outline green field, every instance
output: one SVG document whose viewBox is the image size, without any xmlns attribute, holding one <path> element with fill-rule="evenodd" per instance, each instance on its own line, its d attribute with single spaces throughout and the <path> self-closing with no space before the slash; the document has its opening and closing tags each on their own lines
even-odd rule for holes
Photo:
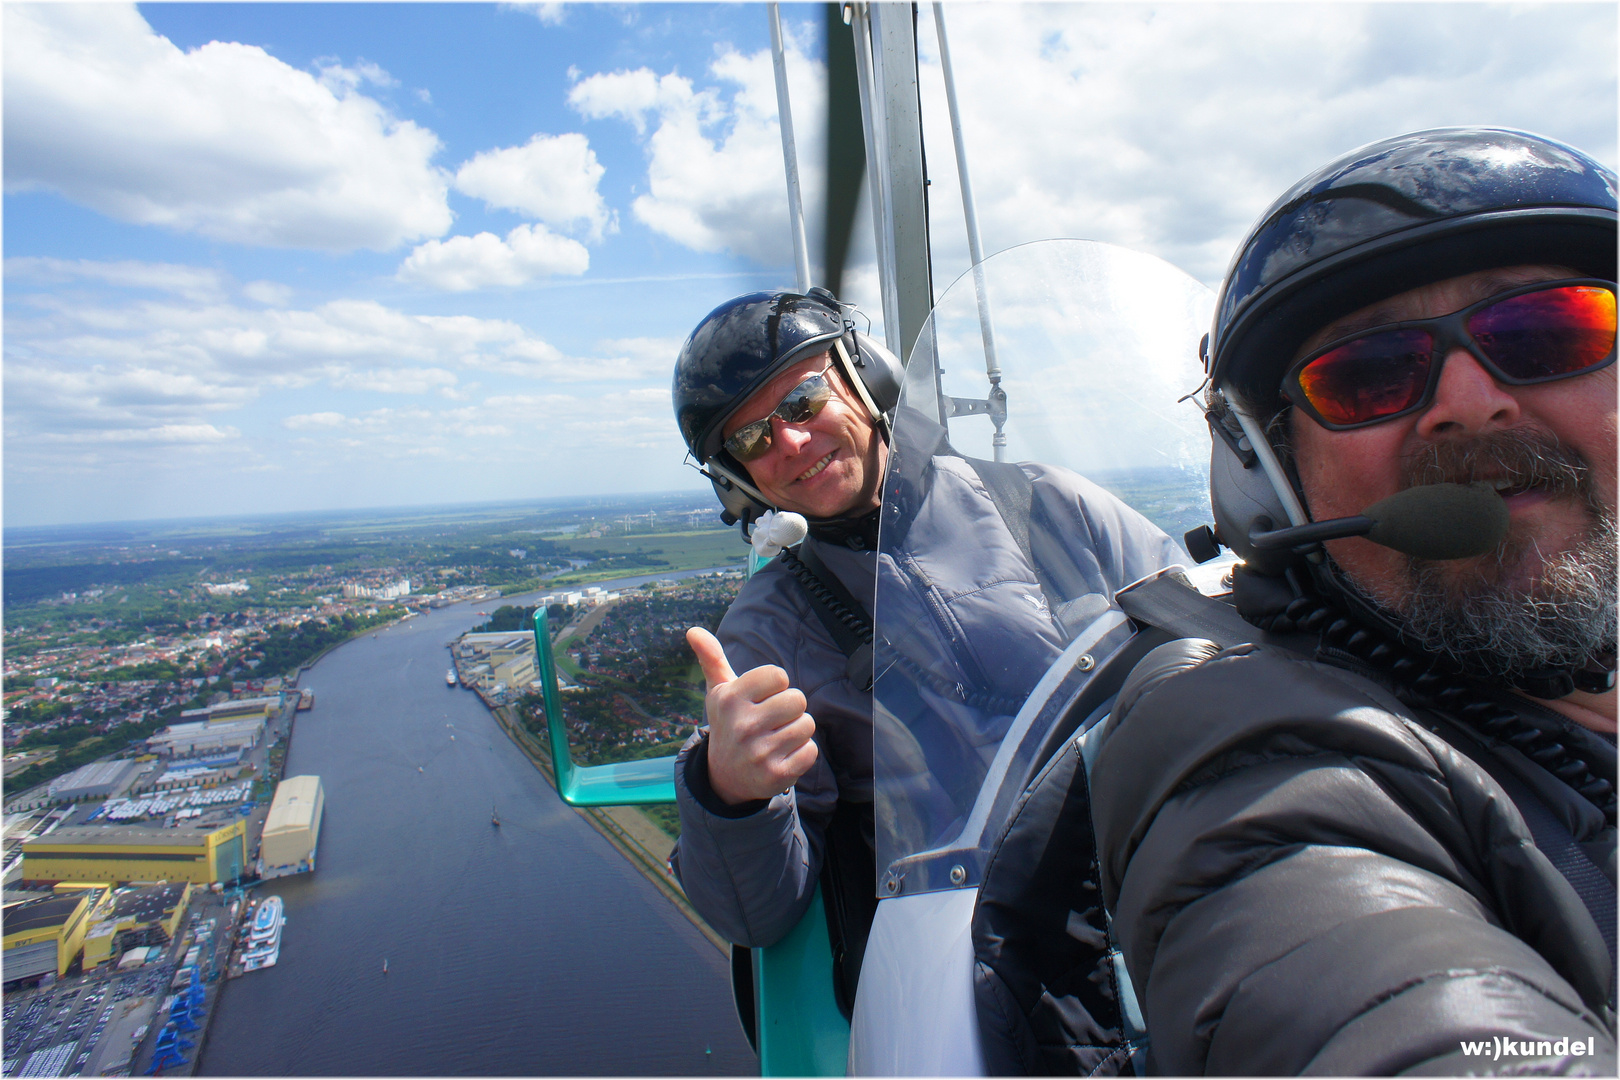
<svg viewBox="0 0 1620 1080">
<path fill-rule="evenodd" d="M 602 581 L 614 578 L 743 564 L 748 550 L 735 529 L 707 529 L 699 530 L 554 540 L 555 550 L 560 555 L 597 560 L 591 566 L 548 579 L 546 587 L 576 583 Z"/>
</svg>

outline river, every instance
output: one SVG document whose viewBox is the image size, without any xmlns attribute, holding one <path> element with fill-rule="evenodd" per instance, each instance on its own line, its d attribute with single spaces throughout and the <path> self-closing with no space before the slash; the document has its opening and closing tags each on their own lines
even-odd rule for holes
<svg viewBox="0 0 1620 1080">
<path fill-rule="evenodd" d="M 316 693 L 316 707 L 297 716 L 286 775 L 320 775 L 327 800 L 315 874 L 270 881 L 257 892 L 283 896 L 287 915 L 279 964 L 230 982 L 221 996 L 200 1063 L 201 1075 L 648 1075 L 757 1073 L 757 1064 L 734 1015 L 726 960 L 713 945 L 577 813 L 567 808 L 470 691 L 445 686 L 449 641 L 483 619 L 475 611 L 530 598 L 456 604 L 347 643 L 321 659 L 300 681 Z M 650 577 L 610 583 L 629 588 Z"/>
</svg>

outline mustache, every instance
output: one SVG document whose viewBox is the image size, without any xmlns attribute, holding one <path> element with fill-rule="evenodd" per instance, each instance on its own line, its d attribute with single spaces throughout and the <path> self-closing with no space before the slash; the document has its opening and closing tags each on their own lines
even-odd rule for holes
<svg viewBox="0 0 1620 1080">
<path fill-rule="evenodd" d="M 1534 428 L 1512 428 L 1483 435 L 1465 442 L 1437 442 L 1402 460 L 1402 478 L 1407 487 L 1440 483 L 1507 482 L 1506 491 L 1540 490 L 1554 496 L 1579 495 L 1592 502 L 1591 469 L 1581 454 L 1558 440 L 1552 433 Z"/>
</svg>

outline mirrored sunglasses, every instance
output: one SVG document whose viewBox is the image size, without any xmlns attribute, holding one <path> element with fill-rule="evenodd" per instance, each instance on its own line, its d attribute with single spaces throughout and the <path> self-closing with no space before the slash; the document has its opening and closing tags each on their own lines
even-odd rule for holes
<svg viewBox="0 0 1620 1080">
<path fill-rule="evenodd" d="M 1533 385 L 1577 376 L 1601 369 L 1616 360 L 1616 284 L 1595 278 L 1537 283 L 1494 296 L 1447 315 L 1377 327 L 1331 343 L 1296 362 L 1285 375 L 1280 392 L 1325 428 L 1348 431 L 1421 411 L 1432 402 L 1446 356 L 1455 348 L 1465 348 L 1497 381 L 1510 386 Z"/>
<path fill-rule="evenodd" d="M 822 372 L 808 376 L 782 398 L 780 402 L 767 416 L 743 426 L 724 439 L 723 446 L 739 463 L 759 459 L 771 449 L 773 436 L 770 420 L 778 418 L 788 423 L 802 424 L 819 414 L 831 398 L 833 391 L 827 375 L 828 368 L 823 368 Z"/>
</svg>

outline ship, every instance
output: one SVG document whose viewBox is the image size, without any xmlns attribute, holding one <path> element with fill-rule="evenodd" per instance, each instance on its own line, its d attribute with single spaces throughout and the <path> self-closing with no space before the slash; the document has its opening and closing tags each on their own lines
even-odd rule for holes
<svg viewBox="0 0 1620 1080">
<path fill-rule="evenodd" d="M 283 902 L 279 896 L 271 895 L 261 903 L 254 916 L 246 945 L 241 956 L 243 972 L 258 970 L 275 965 L 279 957 L 281 935 L 285 922 Z"/>
<path fill-rule="evenodd" d="M 315 701 L 314 690 L 306 688 L 300 692 L 299 699 L 296 707 L 296 711 L 307 711 L 313 708 Z"/>
<path fill-rule="evenodd" d="M 445 677 L 447 686 L 452 688 L 456 686 L 457 682 L 456 674 L 453 668 L 448 670 Z"/>
<path fill-rule="evenodd" d="M 254 916 L 248 939 L 250 945 L 256 945 L 269 940 L 273 937 L 279 940 L 279 932 L 285 920 L 283 900 L 278 895 L 271 895 L 261 902 Z"/>
</svg>

